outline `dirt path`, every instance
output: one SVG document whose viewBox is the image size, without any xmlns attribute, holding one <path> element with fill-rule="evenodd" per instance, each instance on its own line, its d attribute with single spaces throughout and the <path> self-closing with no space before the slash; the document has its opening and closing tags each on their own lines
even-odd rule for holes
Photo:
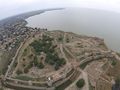
<svg viewBox="0 0 120 90">
<path fill-rule="evenodd" d="M 63 44 L 60 44 L 60 50 L 64 59 L 68 62 L 66 63 L 69 63 L 69 61 L 65 54 L 63 50 Z"/>
<path fill-rule="evenodd" d="M 82 71 L 82 76 L 85 81 L 85 86 L 81 89 L 84 90 L 89 90 L 89 86 L 88 75 L 86 72 Z"/>
<path fill-rule="evenodd" d="M 5 75 L 5 79 L 6 78 L 9 72 L 15 61 L 17 56 L 18 56 L 18 54 L 23 45 L 23 41 L 20 46 L 16 52 L 15 56 L 14 56 L 12 61 L 8 67 L 8 69 Z"/>
</svg>

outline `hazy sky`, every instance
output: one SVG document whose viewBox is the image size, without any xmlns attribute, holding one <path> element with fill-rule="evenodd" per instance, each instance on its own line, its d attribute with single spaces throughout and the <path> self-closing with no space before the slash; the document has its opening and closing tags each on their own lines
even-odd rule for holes
<svg viewBox="0 0 120 90">
<path fill-rule="evenodd" d="M 28 11 L 41 9 L 46 8 L 64 7 L 76 7 L 91 8 L 100 9 L 107 10 L 111 11 L 120 12 L 120 0 L 0 0 L 0 19 L 13 15 L 24 12 Z"/>
</svg>

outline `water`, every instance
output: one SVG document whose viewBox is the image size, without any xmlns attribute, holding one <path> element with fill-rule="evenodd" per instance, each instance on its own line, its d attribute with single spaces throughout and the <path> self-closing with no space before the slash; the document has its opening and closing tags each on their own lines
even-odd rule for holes
<svg viewBox="0 0 120 90">
<path fill-rule="evenodd" d="M 33 16 L 27 19 L 28 23 L 28 26 L 35 27 L 48 28 L 50 30 L 56 30 L 71 31 L 75 33 L 82 34 L 90 36 L 96 36 L 104 39 L 105 41 L 105 42 L 109 48 L 110 49 L 114 50 L 119 52 L 120 50 L 120 43 L 119 38 L 120 40 L 120 14 L 118 13 L 105 11 L 99 10 L 90 9 L 74 8 L 69 8 L 62 10 L 50 11 L 43 13 L 39 15 Z"/>
</svg>

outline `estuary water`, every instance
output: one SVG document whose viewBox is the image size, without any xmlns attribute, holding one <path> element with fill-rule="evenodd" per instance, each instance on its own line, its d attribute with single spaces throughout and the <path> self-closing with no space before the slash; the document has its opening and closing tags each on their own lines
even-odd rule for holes
<svg viewBox="0 0 120 90">
<path fill-rule="evenodd" d="M 48 30 L 60 30 L 73 32 L 79 34 L 87 35 L 90 36 L 94 36 L 99 37 L 104 39 L 106 44 L 107 44 L 108 48 L 119 52 L 120 50 L 120 13 L 118 13 L 106 11 L 92 9 L 76 8 L 66 8 L 62 10 L 60 10 L 48 11 L 44 13 L 37 15 L 31 17 L 25 20 L 29 23 L 28 24 L 27 26 L 33 27 L 48 28 Z"/>
</svg>

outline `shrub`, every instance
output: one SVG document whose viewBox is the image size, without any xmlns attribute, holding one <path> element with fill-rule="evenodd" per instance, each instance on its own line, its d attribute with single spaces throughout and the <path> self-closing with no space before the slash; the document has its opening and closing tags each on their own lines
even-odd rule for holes
<svg viewBox="0 0 120 90">
<path fill-rule="evenodd" d="M 29 72 L 28 68 L 25 68 L 24 71 L 24 73 L 28 73 Z"/>
<path fill-rule="evenodd" d="M 114 66 L 115 66 L 117 62 L 114 60 L 112 62 L 113 67 Z"/>
<path fill-rule="evenodd" d="M 68 43 L 71 41 L 67 38 L 66 41 Z"/>
</svg>

